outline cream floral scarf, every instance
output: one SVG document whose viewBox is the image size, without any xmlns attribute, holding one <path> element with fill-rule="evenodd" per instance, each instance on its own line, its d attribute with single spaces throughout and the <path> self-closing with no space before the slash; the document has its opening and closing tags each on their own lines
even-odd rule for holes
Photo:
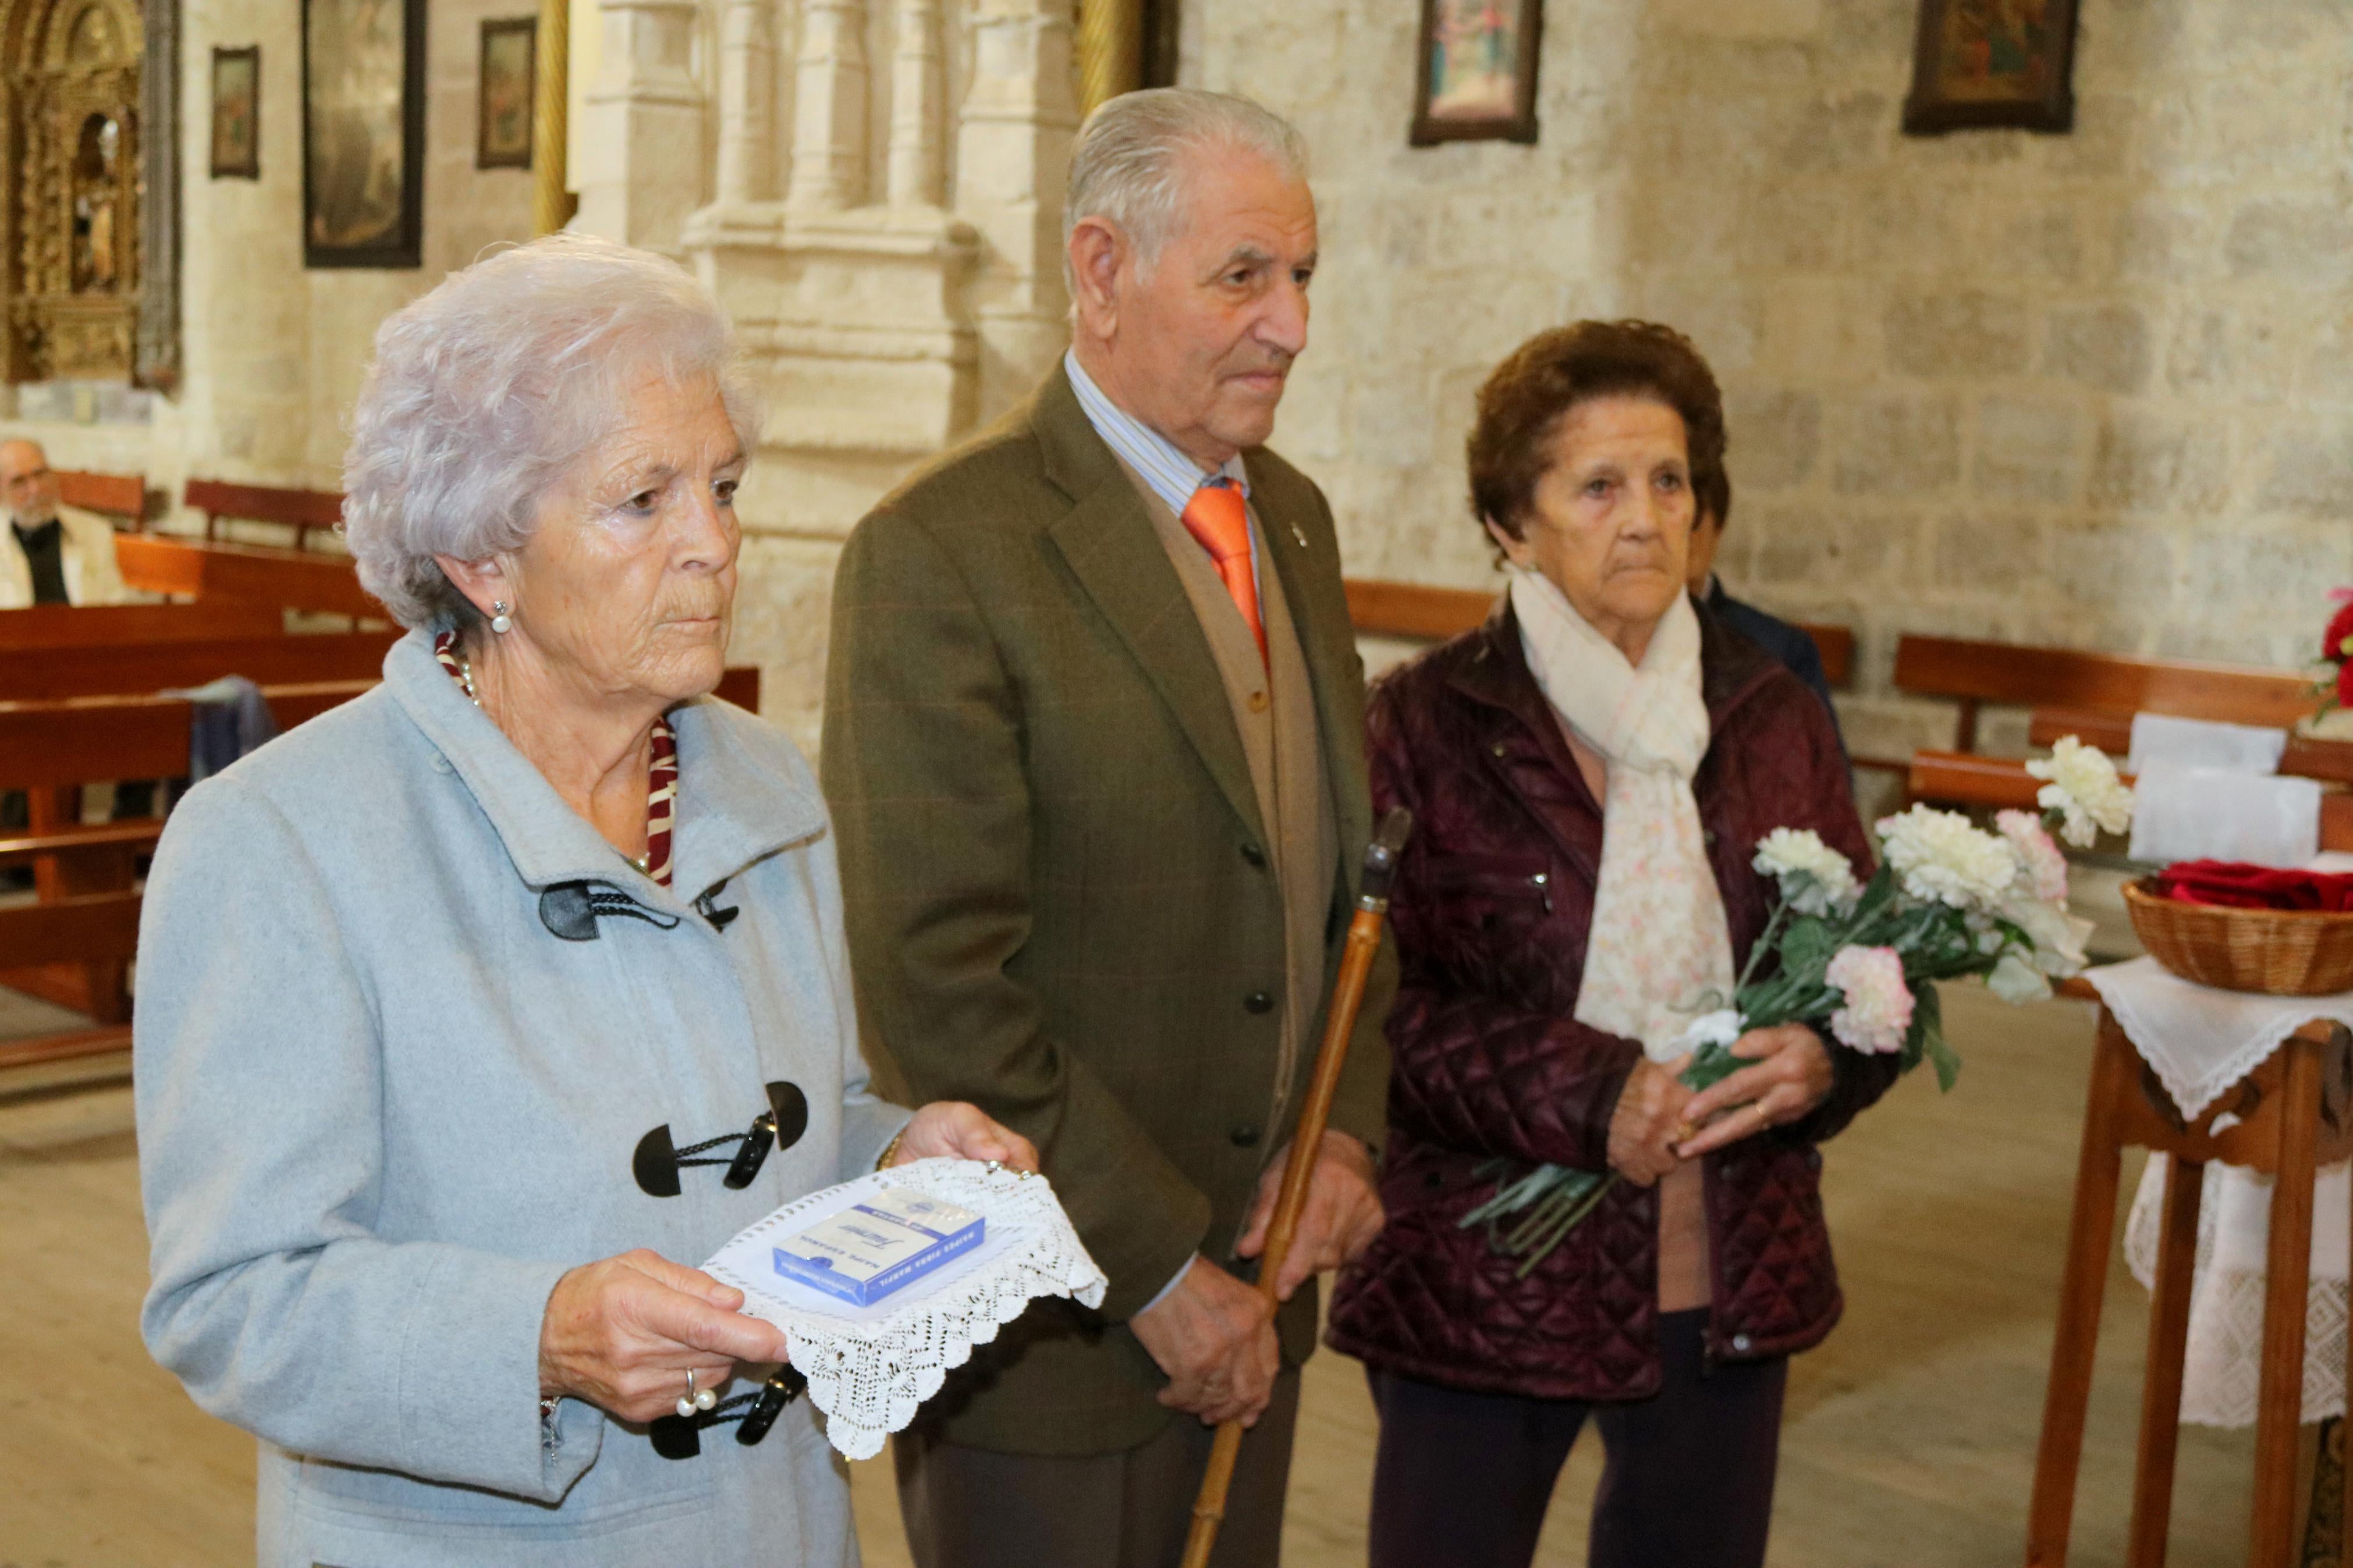
<svg viewBox="0 0 2353 1568">
<path fill-rule="evenodd" d="M 1728 998 L 1736 980 L 1725 918 L 1691 784 L 1708 746 L 1711 725 L 1702 695 L 1699 623 L 1687 596 L 1679 595 L 1657 626 L 1638 668 L 1576 612 L 1557 587 L 1537 572 L 1515 570 L 1509 589 L 1531 669 L 1555 712 L 1607 763 L 1603 849 L 1576 1018 L 1589 1026 L 1641 1041 L 1651 1059 L 1665 1061 L 1681 1053 L 1675 1045 L 1694 1015 L 1725 1002 L 1704 1000 L 1709 990 Z"/>
</svg>

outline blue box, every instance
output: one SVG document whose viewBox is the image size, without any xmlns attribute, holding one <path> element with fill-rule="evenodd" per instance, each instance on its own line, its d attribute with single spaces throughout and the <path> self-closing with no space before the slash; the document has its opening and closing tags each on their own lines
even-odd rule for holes
<svg viewBox="0 0 2353 1568">
<path fill-rule="evenodd" d="M 958 1205 L 903 1188 L 883 1187 L 860 1203 L 808 1226 L 774 1248 L 774 1267 L 778 1275 L 858 1306 L 871 1305 L 979 1245 L 986 1234 L 986 1218 Z"/>
</svg>

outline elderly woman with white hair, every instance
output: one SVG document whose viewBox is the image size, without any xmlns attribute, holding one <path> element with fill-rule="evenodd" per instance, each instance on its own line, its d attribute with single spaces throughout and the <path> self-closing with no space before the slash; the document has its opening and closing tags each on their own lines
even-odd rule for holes
<svg viewBox="0 0 2353 1568">
<path fill-rule="evenodd" d="M 786 1337 L 689 1263 L 788 1200 L 877 1167 L 934 1154 L 1035 1163 L 1030 1145 L 965 1104 L 899 1110 L 871 1094 L 857 1043 L 827 810 L 806 765 L 778 732 L 709 695 L 723 674 L 740 536 L 732 501 L 758 425 L 714 303 L 671 263 L 603 242 L 560 237 L 501 253 L 459 273 L 385 323 L 353 426 L 345 527 L 364 582 L 411 631 L 386 657 L 384 684 L 192 790 L 166 829 L 148 889 L 135 1028 L 139 1132 L 153 1276 L 142 1325 L 151 1350 L 204 1407 L 260 1438 L 258 1557 L 265 1564 L 855 1563 L 846 1486 L 787 1366 Z"/>
</svg>

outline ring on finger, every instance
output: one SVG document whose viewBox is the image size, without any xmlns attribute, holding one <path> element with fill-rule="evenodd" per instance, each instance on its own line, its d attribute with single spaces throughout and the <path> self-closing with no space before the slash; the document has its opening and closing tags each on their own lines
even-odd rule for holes
<svg viewBox="0 0 2353 1568">
<path fill-rule="evenodd" d="M 687 1383 L 686 1393 L 676 1403 L 676 1412 L 681 1418 L 691 1418 L 699 1412 L 709 1412 L 716 1406 L 717 1395 L 713 1389 L 697 1389 L 695 1372 L 691 1368 L 686 1372 Z"/>
</svg>

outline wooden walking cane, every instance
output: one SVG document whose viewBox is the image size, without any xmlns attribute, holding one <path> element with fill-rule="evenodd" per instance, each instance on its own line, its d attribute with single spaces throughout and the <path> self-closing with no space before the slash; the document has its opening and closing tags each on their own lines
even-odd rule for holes
<svg viewBox="0 0 2353 1568">
<path fill-rule="evenodd" d="M 1293 1139 L 1260 1263 L 1256 1289 L 1271 1308 L 1277 1303 L 1277 1283 L 1294 1237 L 1373 962 L 1379 950 L 1393 875 L 1412 826 L 1411 813 L 1400 807 L 1385 816 L 1366 852 L 1359 891 L 1314 1068 Z M 1222 1520 L 1243 1431 L 1240 1419 L 1220 1423 L 1196 1503 L 1182 1563 L 1184 1568 L 1207 1568 Z"/>
</svg>

